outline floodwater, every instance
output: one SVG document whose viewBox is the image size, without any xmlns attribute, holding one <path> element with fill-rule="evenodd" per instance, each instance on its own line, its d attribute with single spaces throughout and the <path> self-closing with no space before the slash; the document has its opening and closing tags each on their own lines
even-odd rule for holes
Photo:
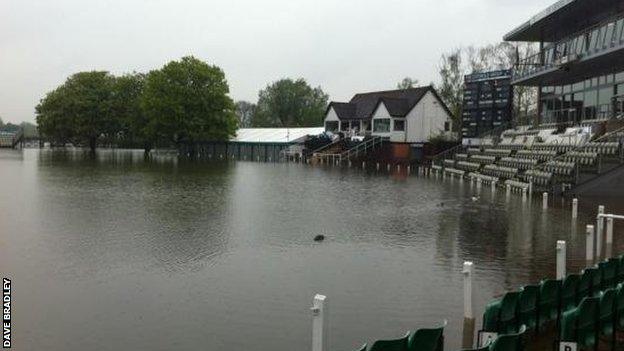
<svg viewBox="0 0 624 351">
<path fill-rule="evenodd" d="M 352 350 L 374 339 L 400 337 L 408 330 L 436 325 L 446 318 L 450 322 L 445 332 L 447 350 L 460 349 L 463 317 L 462 263 L 467 260 L 475 262 L 475 301 L 479 327 L 484 304 L 506 291 L 555 275 L 555 241 L 568 241 L 568 272 L 583 267 L 585 247 L 584 225 L 593 222 L 596 204 L 582 199 L 578 222 L 571 222 L 569 204 L 556 197 L 547 211 L 541 211 L 541 196 L 523 204 L 519 195 L 492 194 L 485 185 L 479 194 L 469 184 L 412 175 L 302 165 L 243 162 L 217 163 L 184 162 L 168 156 L 145 160 L 141 151 L 99 151 L 95 158 L 81 151 L 5 150 L 0 151 L 0 274 L 13 280 L 13 346 L 15 350 L 278 350 L 310 350 L 312 318 L 310 309 L 315 293 L 328 295 L 329 349 Z M 622 251 L 624 240 L 615 235 L 615 251 Z M 326 236 L 324 243 L 312 241 L 318 233 Z"/>
</svg>

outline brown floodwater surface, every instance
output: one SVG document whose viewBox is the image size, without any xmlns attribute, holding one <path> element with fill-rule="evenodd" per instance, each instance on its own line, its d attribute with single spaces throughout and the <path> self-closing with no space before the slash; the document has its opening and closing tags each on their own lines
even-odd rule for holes
<svg viewBox="0 0 624 351">
<path fill-rule="evenodd" d="M 517 194 L 507 199 L 503 190 L 493 195 L 486 185 L 478 192 L 467 183 L 430 178 L 305 165 L 244 162 L 216 163 L 189 162 L 166 156 L 145 159 L 141 151 L 99 151 L 94 158 L 83 151 L 0 150 L 0 273 L 13 279 L 13 344 L 15 350 L 81 351 L 86 350 L 309 350 L 311 346 L 311 302 L 316 292 L 329 296 L 329 345 L 331 350 L 353 350 L 365 342 L 402 336 L 406 331 L 450 321 L 445 333 L 447 350 L 461 348 L 463 306 L 461 263 L 467 260 L 475 262 L 475 301 L 479 328 L 484 305 L 496 295 L 555 275 L 555 241 L 568 241 L 568 271 L 575 271 L 584 265 L 585 240 L 584 225 L 593 222 L 597 203 L 582 200 L 578 222 L 570 220 L 570 203 L 554 197 L 547 212 L 541 210 L 541 195 L 524 204 Z M 624 241 L 619 235 L 624 226 L 616 223 L 615 252 L 621 252 Z M 624 213 L 617 203 L 608 205 L 607 212 Z M 326 239 L 320 243 L 312 239 L 321 233 Z"/>
</svg>

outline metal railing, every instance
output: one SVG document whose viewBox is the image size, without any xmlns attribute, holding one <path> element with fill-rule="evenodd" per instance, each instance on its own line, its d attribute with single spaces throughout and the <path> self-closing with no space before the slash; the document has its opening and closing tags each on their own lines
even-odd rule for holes
<svg viewBox="0 0 624 351">
<path fill-rule="evenodd" d="M 374 136 L 369 139 L 363 141 L 351 149 L 347 150 L 340 154 L 340 163 L 344 160 L 349 161 L 353 156 L 357 157 L 361 151 L 365 155 L 369 148 L 374 150 L 376 146 L 383 143 L 383 138 L 378 136 Z"/>
<path fill-rule="evenodd" d="M 312 157 L 327 163 L 331 163 L 336 164 L 348 161 L 353 157 L 357 157 L 360 153 L 365 154 L 370 149 L 375 149 L 379 145 L 383 143 L 383 138 L 378 136 L 374 136 L 359 143 L 355 146 L 347 150 L 341 152 L 335 153 L 321 153 L 325 148 L 321 149 L 320 152 L 313 152 Z M 327 146 L 327 149 L 339 142 L 343 142 L 345 140 L 338 140 L 340 141 L 331 144 Z"/>
<path fill-rule="evenodd" d="M 537 53 L 524 59 L 517 63 L 513 71 L 513 80 L 517 80 L 552 68 L 569 64 L 582 58 L 601 53 L 612 48 L 624 45 L 624 18 L 620 17 L 592 26 L 549 45 Z"/>
<path fill-rule="evenodd" d="M 18 143 L 21 142 L 24 135 L 24 132 L 22 128 L 20 128 L 18 132 L 13 136 L 12 147 L 13 148 L 15 148 Z"/>
</svg>

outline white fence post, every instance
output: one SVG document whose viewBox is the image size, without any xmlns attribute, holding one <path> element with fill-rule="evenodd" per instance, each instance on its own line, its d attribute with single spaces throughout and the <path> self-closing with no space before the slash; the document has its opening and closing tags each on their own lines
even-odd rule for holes
<svg viewBox="0 0 624 351">
<path fill-rule="evenodd" d="M 604 235 L 604 217 L 598 217 L 597 220 L 595 229 L 596 245 L 596 257 L 598 260 L 601 256 L 602 243 Z M 602 205 L 600 205 L 598 209 L 598 214 L 604 214 L 606 208 Z"/>
<path fill-rule="evenodd" d="M 312 351 L 327 351 L 327 329 L 326 316 L 328 312 L 327 298 L 323 295 L 318 294 L 314 296 L 313 306 L 311 309 L 313 313 L 313 321 L 312 344 Z"/>
<path fill-rule="evenodd" d="M 463 272 L 464 302 L 464 318 L 469 319 L 474 319 L 473 308 L 473 294 L 472 283 L 474 271 L 474 267 L 473 262 L 465 261 L 463 265 Z"/>
<path fill-rule="evenodd" d="M 527 190 L 528 189 L 524 188 L 522 190 L 522 200 L 524 204 L 527 200 Z"/>
<path fill-rule="evenodd" d="M 606 219 L 606 237 L 605 252 L 605 256 L 606 258 L 610 258 L 612 257 L 613 247 L 613 232 L 614 218 L 610 217 Z"/>
<path fill-rule="evenodd" d="M 578 200 L 579 199 L 575 198 L 572 201 L 572 218 L 576 219 L 578 216 Z"/>
<path fill-rule="evenodd" d="M 546 210 L 548 207 L 548 194 L 549 193 L 545 192 L 543 194 L 543 210 Z"/>
<path fill-rule="evenodd" d="M 560 241 L 557 241 L 556 252 L 557 255 L 556 279 L 561 280 L 565 278 L 566 274 L 566 241 Z"/>
<path fill-rule="evenodd" d="M 593 249 L 594 243 L 594 226 L 592 225 L 587 225 L 586 228 L 586 262 L 588 267 L 592 265 L 593 264 L 594 252 L 594 247 Z"/>
</svg>

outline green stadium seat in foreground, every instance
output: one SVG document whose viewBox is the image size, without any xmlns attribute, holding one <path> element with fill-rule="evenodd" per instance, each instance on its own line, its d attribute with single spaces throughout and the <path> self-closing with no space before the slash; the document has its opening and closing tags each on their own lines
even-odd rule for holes
<svg viewBox="0 0 624 351">
<path fill-rule="evenodd" d="M 373 343 L 369 350 L 370 351 L 408 351 L 408 339 L 410 335 L 410 332 L 406 332 L 408 333 L 403 337 L 398 339 L 384 340 L 378 340 Z"/>
<path fill-rule="evenodd" d="M 465 349 L 459 351 L 489 351 L 490 347 L 490 344 L 489 344 L 480 348 L 472 349 Z"/>
<path fill-rule="evenodd" d="M 543 280 L 540 285 L 540 289 L 538 306 L 539 312 L 539 326 L 542 326 L 544 323 L 558 319 L 561 281 L 557 280 Z"/>
<path fill-rule="evenodd" d="M 608 289 L 601 293 L 599 300 L 599 331 L 601 335 L 608 337 L 614 337 L 614 317 L 615 303 L 616 293 L 614 289 Z"/>
<path fill-rule="evenodd" d="M 624 329 L 624 284 L 619 284 L 616 289 L 615 306 L 616 304 L 615 311 L 615 326 L 616 330 L 623 331 Z"/>
<path fill-rule="evenodd" d="M 601 288 L 604 289 L 613 288 L 616 284 L 618 265 L 619 260 L 609 259 L 608 261 L 599 263 L 599 268 L 602 273 Z"/>
<path fill-rule="evenodd" d="M 437 328 L 424 328 L 416 330 L 408 339 L 408 351 L 443 351 L 444 345 L 444 339 L 443 332 L 448 323 L 445 319 L 441 326 Z"/>
<path fill-rule="evenodd" d="M 501 301 L 499 317 L 499 321 L 497 330 L 499 334 L 506 334 L 516 332 L 518 323 L 517 317 L 517 313 L 518 299 L 521 293 L 517 292 L 510 292 L 505 294 Z"/>
<path fill-rule="evenodd" d="M 619 260 L 618 279 L 619 282 L 624 282 L 624 253 L 617 258 L 615 258 Z"/>
<path fill-rule="evenodd" d="M 578 303 L 577 294 L 580 279 L 580 275 L 574 274 L 570 274 L 563 280 L 561 290 L 561 311 L 564 312 L 568 311 L 576 307 Z"/>
<path fill-rule="evenodd" d="M 526 326 L 528 330 L 529 329 L 534 329 L 537 324 L 537 312 L 538 302 L 539 286 L 535 285 L 529 285 L 521 288 L 519 297 L 518 302 L 518 309 L 519 323 Z"/>
<path fill-rule="evenodd" d="M 591 293 L 591 286 L 593 278 L 594 271 L 590 270 L 584 270 L 581 274 L 578 285 L 577 290 L 577 306 L 584 297 L 590 297 Z"/>
<path fill-rule="evenodd" d="M 523 337 L 526 330 L 526 326 L 522 325 L 519 329 L 517 333 L 502 335 L 496 338 L 489 347 L 489 351 L 522 351 L 524 348 L 524 342 Z"/>
<path fill-rule="evenodd" d="M 580 349 L 588 349 L 596 346 L 598 338 L 597 334 L 598 328 L 599 298 L 585 297 L 581 302 L 578 307 L 563 314 L 562 318 L 560 334 L 560 341 L 577 343 Z"/>
</svg>

